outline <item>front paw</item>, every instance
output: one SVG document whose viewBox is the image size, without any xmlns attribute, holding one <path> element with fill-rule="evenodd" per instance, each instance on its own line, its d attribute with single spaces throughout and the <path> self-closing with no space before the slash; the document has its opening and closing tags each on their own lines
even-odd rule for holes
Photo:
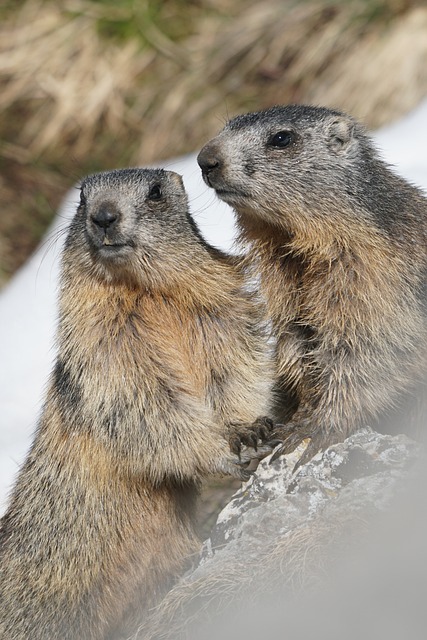
<svg viewBox="0 0 427 640">
<path fill-rule="evenodd" d="M 246 446 L 252 448 L 257 452 L 260 445 L 268 444 L 274 447 L 272 435 L 274 424 L 270 418 L 263 416 L 258 418 L 252 423 L 234 423 L 229 426 L 229 441 L 231 452 L 240 456 L 242 450 L 242 446 Z M 274 444 L 277 444 L 277 439 Z"/>
<path fill-rule="evenodd" d="M 226 473 L 243 481 L 247 481 L 256 471 L 261 460 L 272 453 L 274 447 L 269 444 L 262 444 L 257 447 L 256 451 L 253 447 L 242 446 L 239 454 L 231 454 L 226 464 Z"/>
<path fill-rule="evenodd" d="M 258 458 L 253 458 L 248 461 L 236 460 L 231 466 L 229 473 L 234 477 L 242 481 L 242 482 L 246 482 L 253 476 L 257 469 L 260 461 Z"/>
<path fill-rule="evenodd" d="M 292 421 L 282 425 L 276 424 L 272 436 L 277 438 L 282 443 L 275 451 L 270 462 L 272 462 L 282 455 L 286 455 L 293 452 L 303 441 L 309 440 L 305 450 L 295 465 L 294 472 L 301 466 L 307 463 L 319 452 L 324 450 L 330 446 L 344 440 L 346 437 L 336 430 L 326 429 L 314 424 L 306 418 L 299 421 Z"/>
</svg>

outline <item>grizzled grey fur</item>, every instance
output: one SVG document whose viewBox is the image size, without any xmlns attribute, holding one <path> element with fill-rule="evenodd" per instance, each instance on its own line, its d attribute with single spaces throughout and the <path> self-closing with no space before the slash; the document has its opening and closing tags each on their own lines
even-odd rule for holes
<svg viewBox="0 0 427 640">
<path fill-rule="evenodd" d="M 367 424 L 392 433 L 404 428 L 417 437 L 424 433 L 426 418 L 427 321 L 426 287 L 427 277 L 427 200 L 421 191 L 394 173 L 380 158 L 362 125 L 346 114 L 318 106 L 280 106 L 234 118 L 201 150 L 198 159 L 206 183 L 216 190 L 217 195 L 235 209 L 241 239 L 247 249 L 247 261 L 260 277 L 260 288 L 266 300 L 276 339 L 277 420 L 285 425 L 276 432 L 284 441 L 282 452 L 292 451 L 305 437 L 312 440 L 301 461 Z"/>
</svg>

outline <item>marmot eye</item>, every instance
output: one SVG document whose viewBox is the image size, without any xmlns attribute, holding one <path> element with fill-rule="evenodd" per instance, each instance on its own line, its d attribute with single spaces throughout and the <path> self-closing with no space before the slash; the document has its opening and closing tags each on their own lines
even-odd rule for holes
<svg viewBox="0 0 427 640">
<path fill-rule="evenodd" d="M 151 187 L 148 195 L 148 199 L 153 200 L 158 200 L 162 198 L 162 192 L 161 188 L 159 184 L 156 184 Z"/>
<path fill-rule="evenodd" d="M 274 134 L 268 141 L 268 145 L 274 147 L 279 148 L 283 148 L 289 146 L 294 140 L 294 135 L 292 131 L 283 130 L 285 131 L 280 131 Z"/>
</svg>

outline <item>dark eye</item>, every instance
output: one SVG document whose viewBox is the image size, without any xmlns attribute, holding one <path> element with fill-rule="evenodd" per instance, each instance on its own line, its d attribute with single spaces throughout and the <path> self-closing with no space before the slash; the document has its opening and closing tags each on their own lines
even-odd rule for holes
<svg viewBox="0 0 427 640">
<path fill-rule="evenodd" d="M 294 140 L 294 135 L 292 131 L 283 130 L 285 131 L 280 131 L 271 136 L 268 141 L 268 145 L 272 147 L 279 148 L 284 148 L 290 145 Z"/>
<path fill-rule="evenodd" d="M 156 185 L 151 186 L 148 196 L 149 201 L 150 200 L 160 200 L 162 197 L 162 192 L 161 188 L 159 184 L 154 184 Z"/>
</svg>

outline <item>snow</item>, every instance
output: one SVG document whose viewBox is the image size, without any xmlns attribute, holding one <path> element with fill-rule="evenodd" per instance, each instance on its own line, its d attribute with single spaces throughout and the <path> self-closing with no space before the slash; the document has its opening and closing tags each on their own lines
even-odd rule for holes
<svg viewBox="0 0 427 640">
<path fill-rule="evenodd" d="M 45 387 L 55 354 L 54 341 L 56 318 L 56 296 L 60 253 L 66 225 L 75 208 L 78 191 L 74 188 L 67 196 L 51 228 L 38 249 L 0 294 L 0 513 L 4 510 L 8 492 L 28 448 L 42 405 Z M 427 190 L 427 99 L 420 106 L 400 121 L 375 133 L 374 137 L 378 148 L 385 160 L 407 179 Z M 233 240 L 235 231 L 232 211 L 228 206 L 218 200 L 213 191 L 207 188 L 202 181 L 195 154 L 160 164 L 181 174 L 188 192 L 191 210 L 203 234 L 210 243 L 227 251 L 235 251 Z"/>
</svg>

